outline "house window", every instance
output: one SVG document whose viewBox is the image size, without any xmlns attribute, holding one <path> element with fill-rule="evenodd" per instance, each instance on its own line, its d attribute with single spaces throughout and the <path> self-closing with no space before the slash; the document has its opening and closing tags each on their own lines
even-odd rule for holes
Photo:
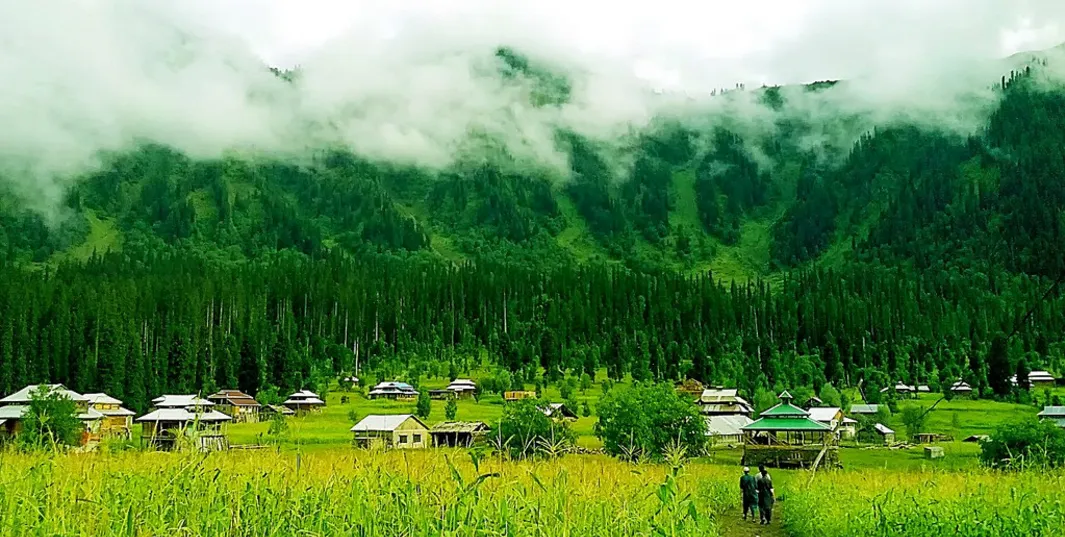
<svg viewBox="0 0 1065 537">
<path fill-rule="evenodd" d="M 399 435 L 399 443 L 402 444 L 406 444 L 407 442 L 407 436 L 405 435 Z"/>
<path fill-rule="evenodd" d="M 418 434 L 414 434 L 413 437 L 413 443 L 417 444 L 422 442 L 422 435 Z"/>
</svg>

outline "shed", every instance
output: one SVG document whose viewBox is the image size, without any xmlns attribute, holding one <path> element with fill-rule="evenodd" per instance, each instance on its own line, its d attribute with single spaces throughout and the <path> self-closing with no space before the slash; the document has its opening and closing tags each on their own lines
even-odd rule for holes
<svg viewBox="0 0 1065 537">
<path fill-rule="evenodd" d="M 712 445 L 737 445 L 741 443 L 743 439 L 743 433 L 742 428 L 752 423 L 752 419 L 744 415 L 719 415 L 705 417 L 707 428 L 706 436 Z"/>
<path fill-rule="evenodd" d="M 944 448 L 937 446 L 928 446 L 924 448 L 925 458 L 930 459 L 936 459 L 944 457 Z"/>
<path fill-rule="evenodd" d="M 433 426 L 430 430 L 433 445 L 440 447 L 470 447 L 484 437 L 489 430 L 488 425 L 482 422 L 443 422 Z"/>
<path fill-rule="evenodd" d="M 540 409 L 547 417 L 554 419 L 577 419 L 577 414 L 562 403 L 549 403 L 549 404 L 541 406 Z"/>
<path fill-rule="evenodd" d="M 160 408 L 135 420 L 143 424 L 142 440 L 148 446 L 163 450 L 171 450 L 180 448 L 179 439 L 186 438 L 193 442 L 193 448 L 202 451 L 223 450 L 228 448 L 225 425 L 233 419 L 229 416 L 212 409 Z"/>
<path fill-rule="evenodd" d="M 879 423 L 875 424 L 873 429 L 875 433 L 880 437 L 885 445 L 889 444 L 893 444 L 895 441 L 895 431 L 882 424 Z"/>
<path fill-rule="evenodd" d="M 365 417 L 349 430 L 354 433 L 354 443 L 357 447 L 368 448 L 376 445 L 401 449 L 414 449 L 425 448 L 431 445 L 430 429 L 419 419 L 412 415 L 404 414 L 402 415 L 370 415 Z"/>
<path fill-rule="evenodd" d="M 850 415 L 875 415 L 879 413 L 881 405 L 875 404 L 855 404 L 851 406 Z"/>
<path fill-rule="evenodd" d="M 258 422 L 260 412 L 262 405 L 253 397 L 238 390 L 222 390 L 207 397 L 207 400 L 215 404 L 217 410 L 230 416 L 234 419 L 234 422 Z"/>
</svg>

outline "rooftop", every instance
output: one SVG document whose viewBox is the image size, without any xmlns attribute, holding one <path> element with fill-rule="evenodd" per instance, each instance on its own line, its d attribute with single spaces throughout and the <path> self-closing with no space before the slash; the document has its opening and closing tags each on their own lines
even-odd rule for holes
<svg viewBox="0 0 1065 537">
<path fill-rule="evenodd" d="M 214 422 L 231 421 L 231 417 L 218 411 L 210 410 L 206 410 L 198 412 L 193 412 L 183 408 L 160 408 L 135 420 L 139 422 L 192 422 L 196 421 L 205 422 Z"/>
<path fill-rule="evenodd" d="M 208 400 L 213 400 L 222 401 L 235 406 L 258 407 L 262 406 L 253 397 L 238 390 L 222 390 L 207 397 Z"/>
<path fill-rule="evenodd" d="M 200 407 L 213 406 L 213 403 L 196 395 L 163 395 L 152 400 L 153 405 L 159 408 L 181 408 Z"/>
<path fill-rule="evenodd" d="M 487 431 L 489 429 L 488 425 L 482 422 L 445 422 L 434 425 L 430 430 L 434 433 L 475 433 Z"/>
<path fill-rule="evenodd" d="M 107 404 L 120 405 L 124 403 L 122 401 L 110 396 L 105 393 L 87 393 L 82 395 L 87 399 L 90 404 Z"/>
<path fill-rule="evenodd" d="M 836 419 L 838 414 L 842 411 L 837 407 L 816 407 L 809 410 L 809 417 L 814 420 L 820 422 L 829 422 Z"/>
<path fill-rule="evenodd" d="M 880 405 L 874 404 L 855 404 L 851 406 L 850 414 L 874 414 L 879 413 Z"/>
<path fill-rule="evenodd" d="M 44 387 L 52 391 L 56 391 L 70 399 L 77 402 L 83 402 L 87 399 L 82 395 L 67 389 L 63 384 L 45 384 L 41 385 L 30 385 L 6 397 L 0 399 L 0 404 L 19 404 L 30 403 L 33 392 L 37 392 L 39 388 Z"/>
<path fill-rule="evenodd" d="M 764 417 L 741 428 L 745 431 L 832 431 L 829 426 L 805 417 L 798 418 L 786 417 Z"/>
<path fill-rule="evenodd" d="M 742 428 L 754 422 L 745 415 L 729 415 L 725 416 L 706 416 L 707 436 L 739 436 L 742 432 Z"/>
<path fill-rule="evenodd" d="M 400 415 L 370 415 L 365 417 L 349 430 L 353 432 L 369 432 L 394 431 L 405 422 L 410 419 L 414 419 L 425 428 L 425 424 L 415 416 L 408 414 Z"/>
<path fill-rule="evenodd" d="M 1065 418 L 1065 406 L 1044 406 L 1043 410 L 1037 414 L 1040 417 L 1044 417 Z"/>
<path fill-rule="evenodd" d="M 878 423 L 873 427 L 878 433 L 883 434 L 894 434 L 896 432 L 882 424 Z"/>
</svg>

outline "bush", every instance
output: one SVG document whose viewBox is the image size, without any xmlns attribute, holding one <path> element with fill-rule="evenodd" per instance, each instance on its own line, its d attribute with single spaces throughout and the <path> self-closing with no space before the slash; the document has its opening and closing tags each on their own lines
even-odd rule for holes
<svg viewBox="0 0 1065 537">
<path fill-rule="evenodd" d="M 525 399 L 507 403 L 504 407 L 498 430 L 502 445 L 497 447 L 507 450 L 513 457 L 522 458 L 536 454 L 555 454 L 563 450 L 575 440 L 576 436 L 565 422 L 553 420 L 544 414 L 535 400 Z"/>
<path fill-rule="evenodd" d="M 457 403 L 454 397 L 449 397 L 445 405 L 444 409 L 445 413 L 445 417 L 448 421 L 452 421 L 456 419 L 458 407 Z"/>
<path fill-rule="evenodd" d="M 925 425 L 927 418 L 927 412 L 919 406 L 912 405 L 904 408 L 901 415 L 902 422 L 906 428 L 907 433 L 911 440 L 919 433 L 921 433 Z"/>
<path fill-rule="evenodd" d="M 418 397 L 415 410 L 415 414 L 422 419 L 426 419 L 429 417 L 431 410 L 431 400 L 428 391 L 422 391 Z"/>
<path fill-rule="evenodd" d="M 602 399 L 596 408 L 600 419 L 595 427 L 596 435 L 603 440 L 605 450 L 612 455 L 660 457 L 668 447 L 678 443 L 692 453 L 700 452 L 705 443 L 706 424 L 695 405 L 674 391 L 672 386 L 664 384 L 644 384 L 626 388 L 613 390 Z"/>
<path fill-rule="evenodd" d="M 1000 426 L 990 438 L 981 444 L 981 461 L 988 467 L 1001 469 L 1054 468 L 1062 466 L 1065 461 L 1065 431 L 1057 426 L 1054 422 L 1029 420 L 1023 422 Z"/>
<path fill-rule="evenodd" d="M 62 393 L 43 385 L 31 394 L 27 411 L 22 418 L 22 431 L 18 438 L 23 447 L 31 448 L 54 447 L 61 445 L 72 446 L 79 445 L 85 428 L 77 417 L 78 412 L 76 403 Z"/>
</svg>

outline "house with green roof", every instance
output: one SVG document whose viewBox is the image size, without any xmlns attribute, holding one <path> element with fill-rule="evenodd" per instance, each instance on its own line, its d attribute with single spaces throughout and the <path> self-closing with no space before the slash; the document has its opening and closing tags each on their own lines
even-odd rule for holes
<svg viewBox="0 0 1065 537">
<path fill-rule="evenodd" d="M 759 419 L 743 427 L 744 451 L 743 464 L 752 466 L 762 464 L 779 467 L 809 467 L 818 464 L 838 465 L 838 440 L 833 428 L 812 418 L 809 412 L 793 404 L 793 398 L 789 392 L 785 391 L 778 396 L 780 403 L 761 413 Z"/>
</svg>

